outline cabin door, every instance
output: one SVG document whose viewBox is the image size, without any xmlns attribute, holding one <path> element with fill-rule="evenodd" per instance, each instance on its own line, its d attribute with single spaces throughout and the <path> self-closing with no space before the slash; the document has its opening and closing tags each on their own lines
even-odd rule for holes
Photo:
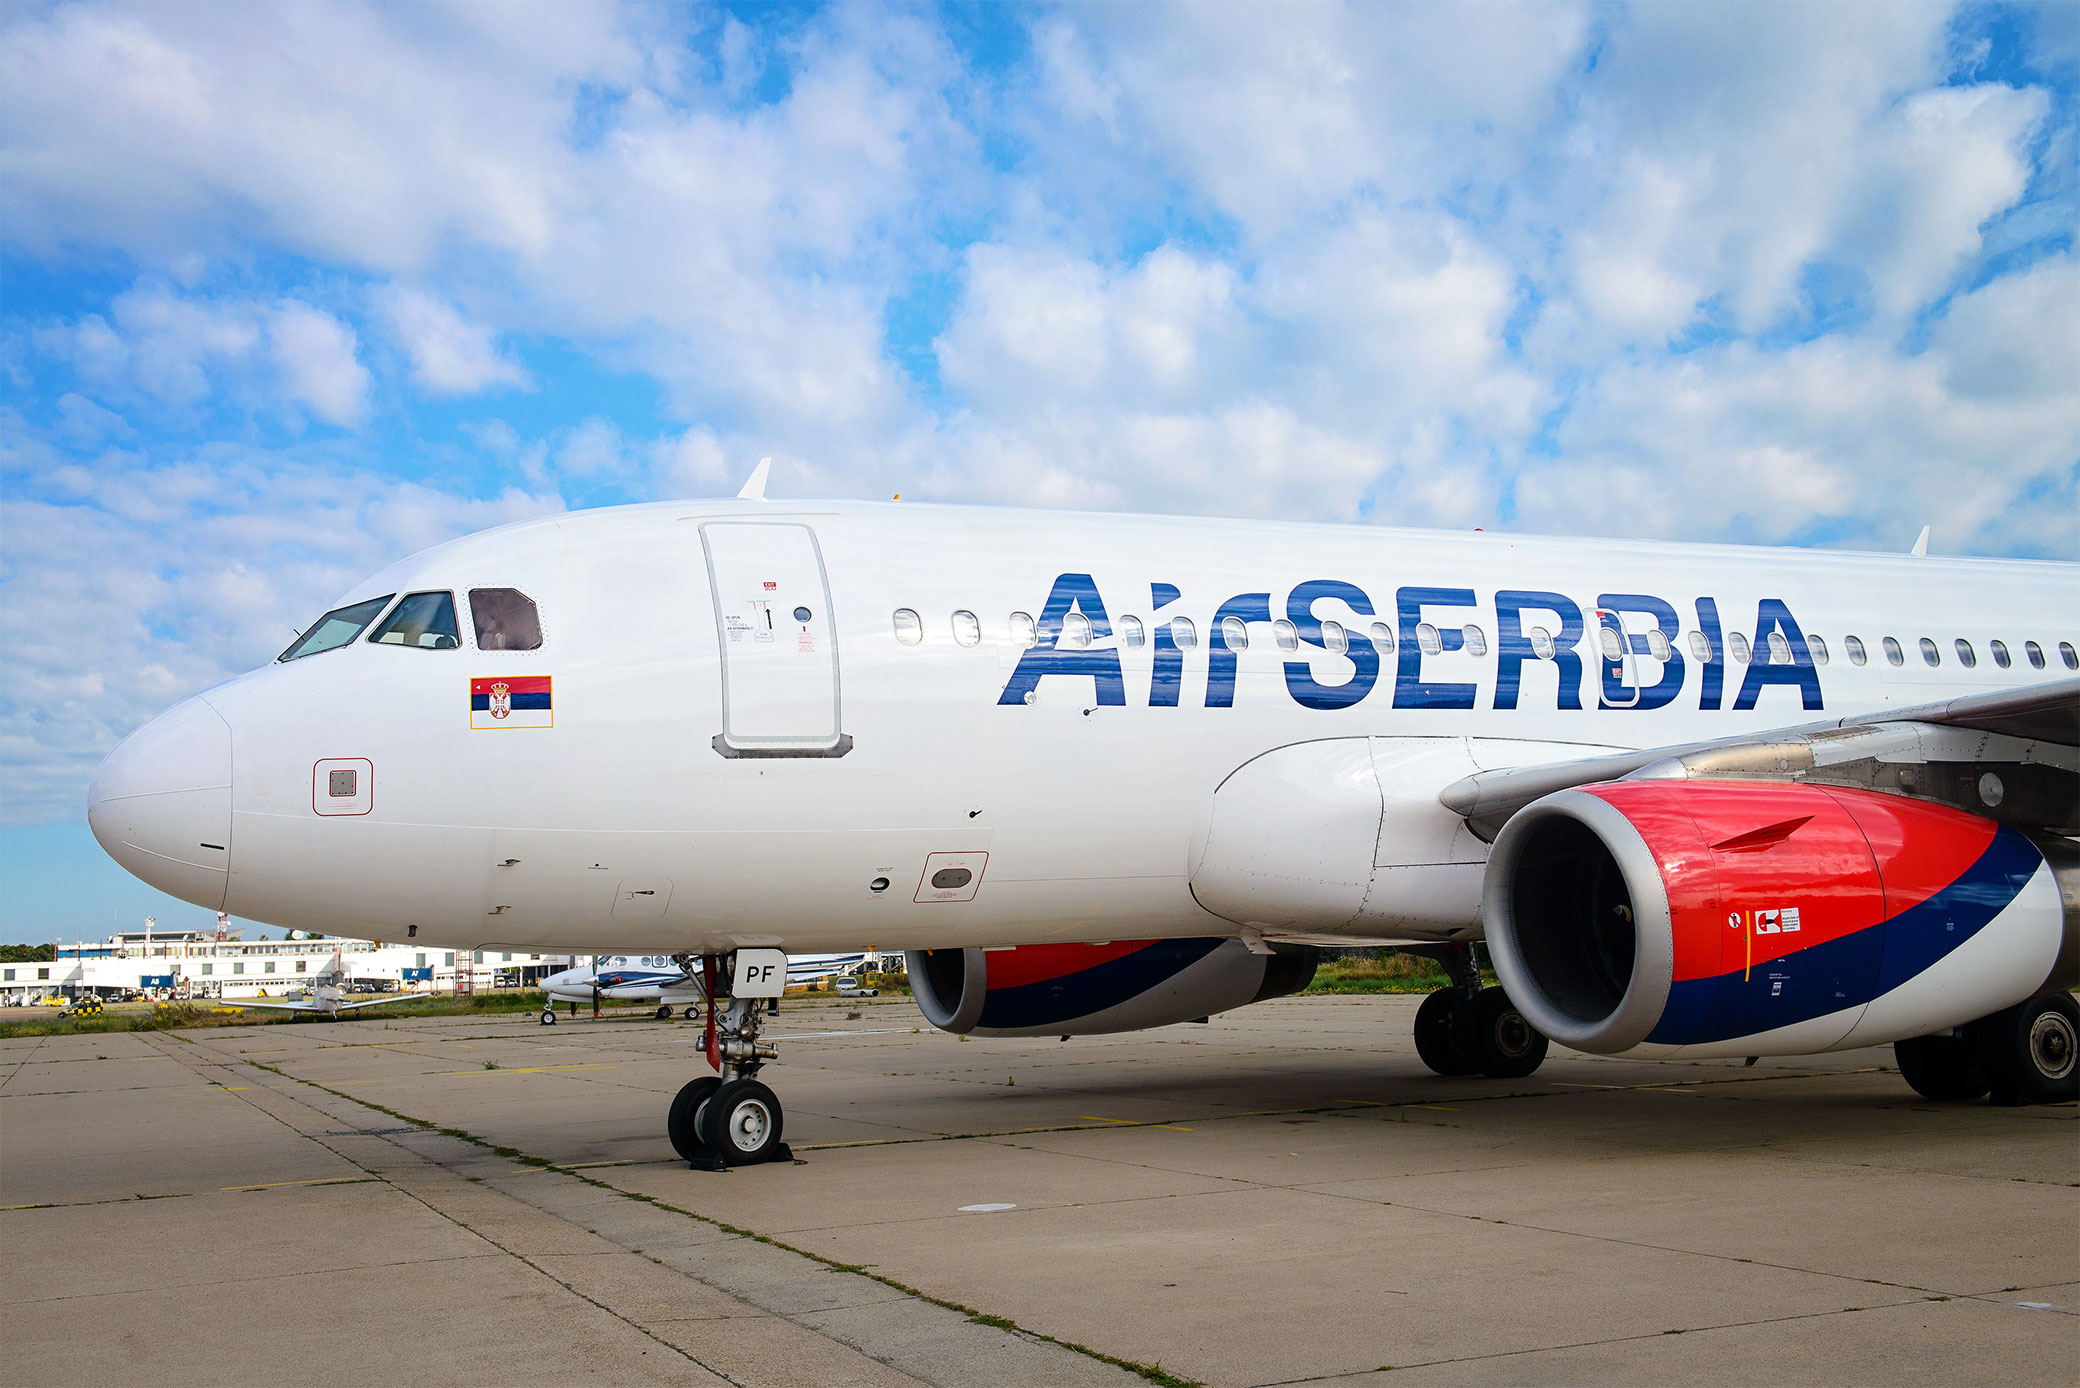
<svg viewBox="0 0 2080 1388">
<path fill-rule="evenodd" d="M 851 739 L 842 732 L 839 668 L 830 590 L 812 528 L 797 522 L 708 522 L 700 527 L 717 622 L 722 680 L 722 732 L 713 738 L 715 750 L 725 756 L 839 756 L 850 749 Z"/>
</svg>

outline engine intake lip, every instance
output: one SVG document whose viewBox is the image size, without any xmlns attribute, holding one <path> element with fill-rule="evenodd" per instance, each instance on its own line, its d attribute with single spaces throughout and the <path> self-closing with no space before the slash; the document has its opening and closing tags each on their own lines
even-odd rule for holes
<svg viewBox="0 0 2080 1388">
<path fill-rule="evenodd" d="M 1589 792 L 1571 789 L 1548 794 L 1511 817 L 1495 840 L 1484 876 L 1483 915 L 1490 954 L 1504 989 L 1530 1023 L 1554 1041 L 1588 1053 L 1613 1054 L 1631 1049 L 1646 1038 L 1663 1015 L 1672 987 L 1674 966 L 1673 922 L 1663 879 L 1652 850 L 1636 827 L 1616 806 Z M 1624 881 L 1633 915 L 1634 942 L 1630 975 L 1623 993 L 1608 1009 L 1563 1006 L 1549 990 L 1525 948 L 1522 933 L 1530 922 L 1520 921 L 1516 907 L 1516 880 L 1541 831 L 1556 821 L 1573 821 L 1589 831 L 1615 864 Z M 1605 1012 L 1599 1016 L 1583 1017 L 1583 1010 Z"/>
<path fill-rule="evenodd" d="M 923 951 L 907 951 L 905 964 L 914 999 L 926 1019 L 935 1027 L 953 1034 L 968 1034 L 978 1025 L 987 997 L 986 965 L 983 949 L 954 948 Z"/>
</svg>

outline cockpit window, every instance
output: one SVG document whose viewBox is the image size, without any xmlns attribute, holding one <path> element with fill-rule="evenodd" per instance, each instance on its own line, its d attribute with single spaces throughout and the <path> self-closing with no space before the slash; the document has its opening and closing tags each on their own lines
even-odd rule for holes
<svg viewBox="0 0 2080 1388">
<path fill-rule="evenodd" d="M 541 647 L 542 639 L 537 607 L 533 600 L 520 591 L 509 588 L 474 588 L 468 591 L 478 647 L 483 650 L 533 650 Z"/>
<path fill-rule="evenodd" d="M 394 595 L 384 595 L 327 612 L 277 658 L 279 663 L 337 648 L 349 643 L 384 609 Z"/>
<path fill-rule="evenodd" d="M 368 638 L 373 643 L 405 646 L 424 649 L 449 650 L 459 648 L 459 635 L 452 595 L 446 592 L 424 592 L 407 595 Z"/>
</svg>

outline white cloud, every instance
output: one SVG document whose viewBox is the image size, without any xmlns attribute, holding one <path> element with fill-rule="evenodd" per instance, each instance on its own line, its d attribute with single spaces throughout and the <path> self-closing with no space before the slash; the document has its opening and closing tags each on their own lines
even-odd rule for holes
<svg viewBox="0 0 2080 1388">
<path fill-rule="evenodd" d="M 251 300 L 181 296 L 162 284 L 144 281 L 114 297 L 108 318 L 90 312 L 74 322 L 46 325 L 32 335 L 41 351 L 72 364 L 82 381 L 104 397 L 182 414 L 224 393 L 261 411 L 297 404 L 328 423 L 353 427 L 365 417 L 371 377 L 358 358 L 358 339 L 353 329 L 328 313 L 292 298 L 269 304 Z M 107 411 L 75 394 L 78 404 L 63 407 L 77 425 L 91 408 L 99 420 Z"/>
<path fill-rule="evenodd" d="M 522 366 L 499 355 L 490 328 L 468 322 L 450 303 L 428 292 L 392 285 L 377 297 L 397 338 L 410 357 L 415 380 L 431 393 L 443 395 L 471 394 L 497 385 L 531 390 L 534 382 Z"/>
<path fill-rule="evenodd" d="M 308 406 L 319 417 L 336 425 L 357 425 L 365 414 L 370 375 L 357 359 L 357 334 L 332 316 L 291 300 L 275 308 L 269 319 L 270 348 L 287 396 Z"/>
<path fill-rule="evenodd" d="M 1903 359 L 1882 341 L 1821 339 L 1775 353 L 1738 342 L 1683 357 L 1614 365 L 1586 386 L 1559 435 L 1560 460 L 1528 469 L 1518 480 L 1518 507 L 1532 529 L 1678 537 L 1704 532 L 1762 542 L 1784 542 L 1819 529 L 1837 532 L 1856 545 L 1897 549 L 1925 522 L 1936 522 L 1948 552 L 2080 553 L 2080 508 L 2028 506 L 2023 499 L 2042 487 L 2071 499 L 2080 444 L 2080 379 L 2073 375 L 2080 271 L 2068 256 L 1957 299 L 1924 353 Z"/>
</svg>

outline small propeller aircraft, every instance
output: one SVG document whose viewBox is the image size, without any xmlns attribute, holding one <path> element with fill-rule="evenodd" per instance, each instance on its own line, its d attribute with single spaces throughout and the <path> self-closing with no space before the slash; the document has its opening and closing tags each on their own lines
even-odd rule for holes
<svg viewBox="0 0 2080 1388">
<path fill-rule="evenodd" d="M 415 995 L 404 993 L 395 993 L 367 999 L 348 1001 L 343 986 L 346 976 L 341 951 L 336 947 L 331 962 L 311 979 L 307 998 L 278 1001 L 224 1000 L 225 1006 L 277 1010 L 331 1017 L 343 1012 L 400 1001 Z"/>
</svg>

